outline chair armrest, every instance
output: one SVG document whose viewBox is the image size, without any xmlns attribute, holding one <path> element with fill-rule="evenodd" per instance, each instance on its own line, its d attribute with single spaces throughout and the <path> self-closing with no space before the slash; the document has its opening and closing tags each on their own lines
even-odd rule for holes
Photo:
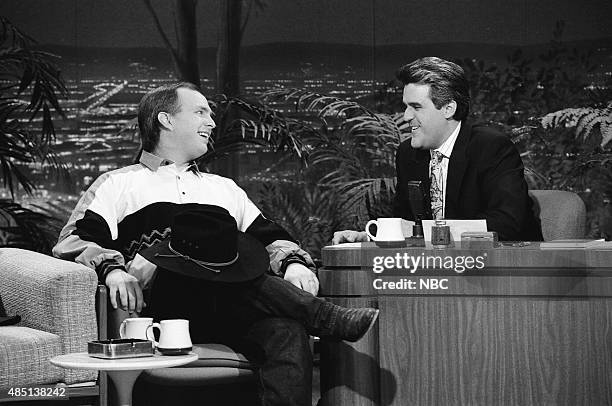
<svg viewBox="0 0 612 406">
<path fill-rule="evenodd" d="M 96 311 L 98 326 L 98 339 L 103 340 L 108 339 L 108 300 L 108 290 L 105 285 L 99 284 L 97 288 L 96 295 Z"/>
<path fill-rule="evenodd" d="M 120 338 L 119 331 L 121 323 L 127 318 L 140 316 L 136 313 L 131 314 L 125 310 L 117 309 L 113 309 L 109 301 L 108 306 L 108 319 L 107 317 L 108 325 L 107 323 L 108 328 L 107 330 L 109 339 Z"/>
<path fill-rule="evenodd" d="M 87 351 L 87 341 L 95 340 L 98 336 L 96 319 L 95 298 L 98 279 L 95 271 L 82 265 L 55 258 L 36 252 L 13 248 L 1 248 L 0 253 L 0 293 L 8 313 L 19 314 L 22 318 L 21 325 L 55 334 L 61 337 L 62 353 Z"/>
<path fill-rule="evenodd" d="M 127 318 L 136 317 L 140 317 L 139 313 L 130 313 L 125 310 L 117 309 L 113 309 L 113 308 L 110 302 L 110 298 L 107 293 L 107 322 L 107 330 L 106 330 L 108 334 L 107 338 L 113 339 L 114 338 L 120 338 L 119 331 L 121 323 Z M 148 303 L 150 300 L 151 294 L 150 290 L 144 290 L 143 293 L 145 303 Z"/>
</svg>

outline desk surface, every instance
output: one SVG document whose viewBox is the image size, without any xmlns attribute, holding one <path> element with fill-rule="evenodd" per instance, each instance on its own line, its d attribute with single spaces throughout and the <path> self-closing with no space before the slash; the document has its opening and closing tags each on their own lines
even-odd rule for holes
<svg viewBox="0 0 612 406">
<path fill-rule="evenodd" d="M 324 247 L 322 251 L 323 267 L 319 271 L 320 295 L 331 297 L 373 297 L 389 295 L 442 295 L 563 296 L 612 297 L 612 250 L 558 249 L 540 249 L 538 242 L 522 247 L 508 247 L 474 249 L 450 248 L 441 250 L 419 247 L 395 248 L 379 248 L 373 243 L 346 244 Z M 387 267 L 381 272 L 374 272 L 375 259 L 383 257 L 395 259 L 399 255 L 402 266 Z M 445 279 L 443 289 L 430 289 L 425 278 Z M 416 270 L 411 263 L 412 258 L 421 261 Z M 398 285 L 398 283 L 411 284 L 413 288 Z M 404 262 L 404 256 L 408 256 L 408 262 Z"/>
<path fill-rule="evenodd" d="M 90 356 L 85 352 L 80 353 L 70 353 L 53 357 L 50 361 L 55 365 L 66 368 L 85 369 L 91 369 L 107 371 L 116 371 L 141 370 L 171 367 L 183 365 L 198 360 L 197 354 L 191 354 L 176 356 L 165 356 L 156 354 L 150 357 L 129 358 L 117 359 L 116 360 L 95 358 Z"/>
<path fill-rule="evenodd" d="M 325 267 L 352 267 L 371 266 L 373 256 L 390 256 L 398 253 L 416 256 L 470 256 L 474 257 L 485 256 L 485 268 L 489 269 L 504 268 L 518 269 L 523 268 L 553 268 L 557 269 L 572 268 L 588 268 L 592 269 L 605 268 L 612 270 L 612 249 L 541 249 L 538 242 L 533 242 L 526 246 L 519 247 L 509 246 L 502 246 L 494 248 L 477 248 L 465 249 L 460 246 L 439 250 L 428 247 L 380 248 L 371 242 L 363 243 L 341 244 L 333 246 L 327 246 L 322 249 L 322 260 Z"/>
</svg>

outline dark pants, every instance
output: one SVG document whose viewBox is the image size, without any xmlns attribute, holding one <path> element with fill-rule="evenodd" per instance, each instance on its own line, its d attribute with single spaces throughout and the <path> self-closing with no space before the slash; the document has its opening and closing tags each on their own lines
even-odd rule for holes
<svg viewBox="0 0 612 406">
<path fill-rule="evenodd" d="M 316 334 L 321 324 L 321 317 L 327 313 L 328 303 L 294 286 L 281 278 L 265 274 L 252 281 L 241 283 L 213 283 L 186 277 L 160 269 L 154 282 L 146 314 L 158 320 L 180 318 L 189 319 L 192 343 L 216 342 L 225 344 L 242 353 L 253 363 L 259 366 L 260 392 L 263 405 L 311 405 L 312 375 L 312 356 L 307 332 Z"/>
</svg>

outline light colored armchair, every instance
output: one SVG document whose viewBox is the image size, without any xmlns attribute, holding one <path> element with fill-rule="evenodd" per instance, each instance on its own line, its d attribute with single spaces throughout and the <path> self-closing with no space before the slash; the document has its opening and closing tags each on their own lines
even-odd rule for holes
<svg viewBox="0 0 612 406">
<path fill-rule="evenodd" d="M 0 327 L 0 389 L 28 385 L 53 384 L 59 383 L 72 384 L 97 380 L 98 375 L 96 371 L 65 369 L 53 366 L 48 360 L 54 356 L 66 353 L 87 351 L 87 342 L 98 339 L 98 324 L 96 316 L 96 292 L 98 288 L 98 279 L 96 273 L 91 269 L 81 265 L 34 252 L 15 248 L 1 248 L 0 253 L 0 295 L 8 314 L 19 314 L 23 320 L 17 325 Z M 87 397 L 91 391 L 85 391 L 81 389 L 73 392 Z M 100 386 L 95 386 L 94 392 L 100 393 Z M 104 308 L 104 328 L 106 325 L 106 314 Z M 106 304 L 106 295 L 100 302 Z"/>
<path fill-rule="evenodd" d="M 566 191 L 552 190 L 532 190 L 528 192 L 534 203 L 535 214 L 540 218 L 544 241 L 548 241 L 556 239 L 572 239 L 585 237 L 586 213 L 585 205 L 581 198 L 575 193 Z"/>
</svg>

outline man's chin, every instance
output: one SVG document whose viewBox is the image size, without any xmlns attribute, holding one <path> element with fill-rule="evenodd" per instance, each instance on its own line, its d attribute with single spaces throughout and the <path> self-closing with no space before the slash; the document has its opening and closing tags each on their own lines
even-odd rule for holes
<svg viewBox="0 0 612 406">
<path fill-rule="evenodd" d="M 410 139 L 412 148 L 416 149 L 427 150 L 433 149 L 436 147 L 432 147 L 429 138 L 425 136 L 424 137 L 422 133 L 417 135 L 413 135 Z"/>
<path fill-rule="evenodd" d="M 200 151 L 195 151 L 193 152 L 198 152 L 193 154 L 193 158 L 191 159 L 192 161 L 195 160 L 199 159 L 205 155 L 208 151 L 207 147 L 202 153 L 201 149 Z M 196 154 L 199 153 L 199 155 Z"/>
<path fill-rule="evenodd" d="M 423 148 L 422 144 L 418 138 L 419 137 L 412 136 L 410 140 L 412 148 L 416 149 L 420 149 Z"/>
</svg>

